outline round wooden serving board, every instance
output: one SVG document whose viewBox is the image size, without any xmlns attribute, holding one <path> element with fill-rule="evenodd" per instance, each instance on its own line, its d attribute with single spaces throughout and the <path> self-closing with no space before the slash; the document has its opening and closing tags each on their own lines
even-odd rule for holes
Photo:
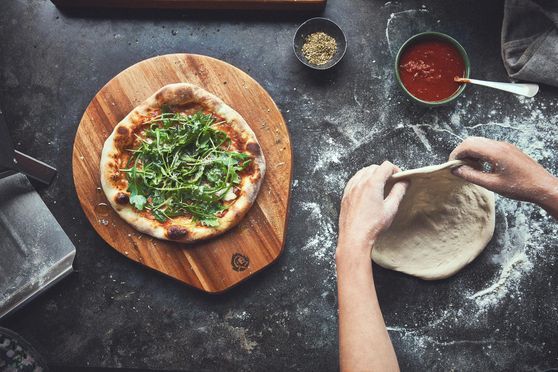
<svg viewBox="0 0 558 372">
<path fill-rule="evenodd" d="M 241 282 L 270 264 L 278 258 L 284 246 L 292 171 L 292 159 L 290 139 L 284 119 L 268 93 L 249 75 L 229 64 L 210 57 L 187 54 L 171 54 L 152 58 L 133 65 L 116 76 L 99 91 L 86 109 L 78 128 L 73 149 L 73 174 L 76 191 L 85 214 L 95 229 L 108 244 L 128 258 L 201 290 L 214 293 L 223 291 Z M 120 218 L 111 208 L 106 206 L 107 201 L 100 187 L 99 165 L 102 148 L 106 139 L 118 122 L 134 108 L 164 85 L 178 82 L 188 82 L 200 86 L 219 97 L 244 117 L 257 136 L 266 158 L 267 171 L 256 202 L 238 226 L 217 238 L 203 242 L 189 245 L 159 240 L 138 232 Z"/>
</svg>

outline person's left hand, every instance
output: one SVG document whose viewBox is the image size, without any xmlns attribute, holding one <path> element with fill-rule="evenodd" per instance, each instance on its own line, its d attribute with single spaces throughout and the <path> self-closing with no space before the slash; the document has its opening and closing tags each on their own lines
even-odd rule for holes
<svg viewBox="0 0 558 372">
<path fill-rule="evenodd" d="M 348 256 L 369 259 L 372 246 L 379 234 L 390 226 L 408 186 L 408 182 L 402 181 L 395 183 L 388 196 L 384 199 L 384 192 L 385 184 L 392 174 L 399 172 L 399 168 L 386 160 L 382 165 L 371 165 L 360 170 L 352 177 L 346 185 L 342 201 L 339 222 L 339 235 L 337 251 L 337 257 Z"/>
</svg>

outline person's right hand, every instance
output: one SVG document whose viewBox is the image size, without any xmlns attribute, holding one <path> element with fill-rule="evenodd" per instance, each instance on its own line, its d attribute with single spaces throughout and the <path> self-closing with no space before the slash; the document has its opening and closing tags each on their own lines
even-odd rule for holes
<svg viewBox="0 0 558 372">
<path fill-rule="evenodd" d="M 450 159 L 471 160 L 471 165 L 463 165 L 453 170 L 454 174 L 468 181 L 486 188 L 504 196 L 519 200 L 533 202 L 544 206 L 546 200 L 558 190 L 558 180 L 549 173 L 543 167 L 512 144 L 492 140 L 480 137 L 468 137 L 450 154 Z M 488 173 L 482 171 L 482 162 L 488 162 L 492 167 L 492 171 Z"/>
</svg>

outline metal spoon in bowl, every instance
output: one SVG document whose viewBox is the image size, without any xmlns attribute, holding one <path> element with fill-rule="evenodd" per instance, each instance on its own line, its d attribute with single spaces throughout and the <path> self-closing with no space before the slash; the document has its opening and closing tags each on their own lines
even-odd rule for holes
<svg viewBox="0 0 558 372">
<path fill-rule="evenodd" d="M 512 83 L 492 82 L 466 78 L 456 77 L 455 76 L 454 81 L 458 83 L 467 83 L 479 85 L 501 90 L 528 97 L 533 97 L 537 94 L 539 90 L 539 84 L 523 83 Z"/>
</svg>

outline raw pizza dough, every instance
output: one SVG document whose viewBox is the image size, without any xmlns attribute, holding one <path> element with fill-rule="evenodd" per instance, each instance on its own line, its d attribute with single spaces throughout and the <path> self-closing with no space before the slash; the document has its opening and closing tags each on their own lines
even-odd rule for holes
<svg viewBox="0 0 558 372">
<path fill-rule="evenodd" d="M 381 234 L 372 251 L 372 259 L 382 267 L 395 270 L 429 280 L 443 279 L 455 274 L 480 254 L 492 237 L 495 225 L 495 202 L 494 193 L 451 174 L 451 169 L 463 164 L 463 161 L 455 160 L 444 164 L 415 169 L 398 173 L 391 178 L 397 180 L 405 179 L 411 182 L 391 227 Z"/>
</svg>

